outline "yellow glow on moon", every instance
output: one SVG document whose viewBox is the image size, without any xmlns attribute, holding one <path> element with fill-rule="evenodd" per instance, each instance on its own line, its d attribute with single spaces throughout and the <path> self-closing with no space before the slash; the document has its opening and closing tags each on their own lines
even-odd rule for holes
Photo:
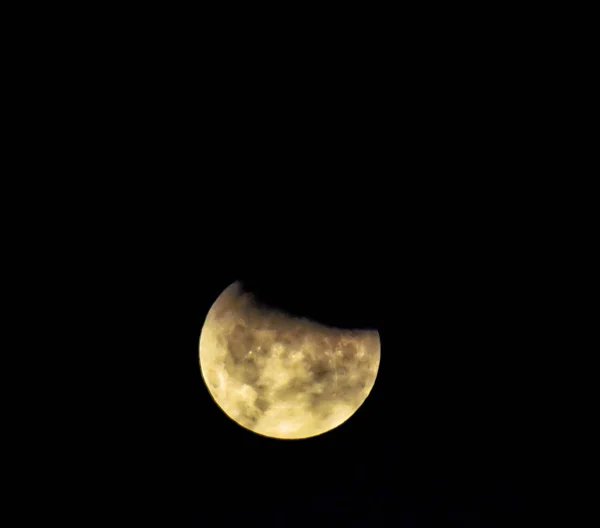
<svg viewBox="0 0 600 528">
<path fill-rule="evenodd" d="M 380 339 L 377 331 L 361 331 L 330 328 L 305 319 L 293 318 L 285 314 L 266 310 L 258 305 L 251 294 L 244 292 L 239 283 L 234 283 L 221 294 L 209 311 L 202 329 L 199 350 L 200 366 L 203 378 L 213 399 L 228 416 L 243 427 L 264 436 L 285 439 L 301 439 L 319 435 L 339 426 L 352 416 L 363 403 L 373 388 L 380 363 Z"/>
</svg>

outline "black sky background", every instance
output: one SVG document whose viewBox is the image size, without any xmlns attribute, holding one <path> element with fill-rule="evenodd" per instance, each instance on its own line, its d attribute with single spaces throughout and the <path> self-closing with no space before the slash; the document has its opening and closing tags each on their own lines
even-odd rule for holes
<svg viewBox="0 0 600 528">
<path fill-rule="evenodd" d="M 541 131 L 551 119 L 534 84 L 522 81 L 529 69 L 519 69 L 519 83 L 498 82 L 487 53 L 462 67 L 440 49 L 431 55 L 440 63 L 412 60 L 410 74 L 396 78 L 398 72 L 366 56 L 363 80 L 355 83 L 350 59 L 347 78 L 325 66 L 314 81 L 290 67 L 276 76 L 280 84 L 259 83 L 265 70 L 239 54 L 247 69 L 218 60 L 205 71 L 224 73 L 203 76 L 182 59 L 148 54 L 148 63 L 125 55 L 111 67 L 111 77 L 78 70 L 77 109 L 69 123 L 68 166 L 87 178 L 52 185 L 71 203 L 64 229 L 75 234 L 67 272 L 77 276 L 80 299 L 95 306 L 94 316 L 82 308 L 79 316 L 94 327 L 94 344 L 82 337 L 83 350 L 97 345 L 96 364 L 80 376 L 83 385 L 99 377 L 103 389 L 97 393 L 101 423 L 82 434 L 100 445 L 83 453 L 82 475 L 96 483 L 87 493 L 101 505 L 82 510 L 84 516 L 226 526 L 528 526 L 544 442 L 540 423 L 547 408 L 539 384 L 545 359 L 559 331 L 552 318 L 558 297 L 552 277 L 553 241 L 562 231 L 554 216 L 556 184 L 544 177 L 540 159 L 561 162 Z M 235 280 L 243 280 L 268 302 L 334 326 L 379 329 L 382 347 L 380 372 L 370 397 L 347 423 L 319 437 L 300 441 L 279 441 L 258 436 L 233 423 L 212 400 L 199 372 L 198 343 L 205 316 L 220 293 Z M 47 164 L 56 164 L 57 149 L 48 149 Z M 83 403 L 79 415 L 96 417 Z"/>
<path fill-rule="evenodd" d="M 290 527 L 535 527 L 548 525 L 568 495 L 568 488 L 584 483 L 579 502 L 590 496 L 592 465 L 581 448 L 593 423 L 585 406 L 596 383 L 583 381 L 594 350 L 585 340 L 595 300 L 586 267 L 593 265 L 594 213 L 586 163 L 591 141 L 589 35 L 579 22 L 551 6 L 401 5 L 388 11 L 345 8 L 277 10 L 202 3 L 185 10 L 152 4 L 84 9 L 28 6 L 9 23 L 6 48 L 5 229 L 6 290 L 15 289 L 17 300 L 5 302 L 11 315 L 26 319 L 16 344 L 5 345 L 6 414 L 17 413 L 18 425 L 5 425 L 5 436 L 17 436 L 17 449 L 6 449 L 7 505 L 18 507 L 18 517 L 75 525 Z M 334 326 L 378 329 L 381 337 L 381 365 L 374 388 L 362 407 L 345 424 L 315 439 L 282 441 L 261 437 L 238 426 L 215 405 L 199 373 L 198 343 L 204 319 L 215 299 L 235 280 L 242 280 L 268 302 Z M 571 467 L 589 477 L 566 478 L 561 470 Z M 8 365 L 14 356 L 25 363 L 20 371 Z"/>
</svg>

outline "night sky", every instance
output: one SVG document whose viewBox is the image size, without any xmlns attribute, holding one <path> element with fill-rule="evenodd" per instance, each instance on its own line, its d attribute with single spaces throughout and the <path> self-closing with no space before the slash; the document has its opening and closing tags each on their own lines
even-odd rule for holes
<svg viewBox="0 0 600 528">
<path fill-rule="evenodd" d="M 557 70 L 558 57 L 573 62 L 562 44 L 554 51 L 532 29 L 542 27 L 564 39 L 538 8 L 528 22 L 518 10 L 505 25 L 496 6 L 489 15 L 464 7 L 457 16 L 468 31 L 428 4 L 422 21 L 378 12 L 374 21 L 345 21 L 339 8 L 327 25 L 328 45 L 313 38 L 313 22 L 322 20 L 320 12 L 310 13 L 311 22 L 291 34 L 286 16 L 264 16 L 265 31 L 230 6 L 220 19 L 179 11 L 170 22 L 162 6 L 135 10 L 130 19 L 117 12 L 65 18 L 81 37 L 45 22 L 53 36 L 35 43 L 32 59 L 21 60 L 24 71 L 33 72 L 24 104 L 12 101 L 24 131 L 41 140 L 39 146 L 24 140 L 22 181 L 32 199 L 6 224 L 33 253 L 28 281 L 42 280 L 53 288 L 41 305 L 23 293 L 22 297 L 42 319 L 59 314 L 54 328 L 65 334 L 34 345 L 54 367 L 68 337 L 75 335 L 75 358 L 60 368 L 76 388 L 57 382 L 27 354 L 23 355 L 65 398 L 65 407 L 75 409 L 65 428 L 55 421 L 63 405 L 52 406 L 42 432 L 32 437 L 32 449 L 57 466 L 36 484 L 60 514 L 72 512 L 79 527 L 106 516 L 106 526 L 299 527 L 545 527 L 530 520 L 541 467 L 555 471 L 542 424 L 546 417 L 556 439 L 564 426 L 554 415 L 566 391 L 566 380 L 545 374 L 552 359 L 560 365 L 575 348 L 572 332 L 562 321 L 575 303 L 561 305 L 559 289 L 589 291 L 589 285 L 574 286 L 581 262 L 556 241 L 593 249 L 593 237 L 572 243 L 581 227 L 566 226 L 571 214 L 563 188 L 582 156 L 560 144 L 575 128 L 560 123 L 558 101 L 578 99 L 553 90 L 572 77 Z M 215 299 L 234 281 L 244 281 L 262 300 L 327 325 L 379 330 L 381 341 L 380 371 L 369 398 L 346 423 L 319 437 L 292 442 L 265 438 L 237 426 L 212 400 L 200 373 L 198 344 L 204 320 Z M 519 44 L 513 23 L 522 25 L 531 50 Z M 17 229 L 30 220 L 36 236 L 21 235 Z M 47 511 L 33 498 L 23 511 Z M 65 44 L 57 52 L 50 44 L 61 34 Z M 93 20 L 100 21 L 98 34 L 87 29 Z M 492 35 L 488 25 L 496 19 L 500 30 Z M 123 43 L 112 26 L 123 24 Z M 577 270 L 566 272 L 566 259 L 575 263 Z M 580 189 L 569 207 L 579 208 Z M 40 169 L 24 165 L 39 160 Z"/>
</svg>

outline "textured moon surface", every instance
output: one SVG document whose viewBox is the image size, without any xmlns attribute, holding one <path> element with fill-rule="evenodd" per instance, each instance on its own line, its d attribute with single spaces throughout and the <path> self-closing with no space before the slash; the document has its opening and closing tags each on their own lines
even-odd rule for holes
<svg viewBox="0 0 600 528">
<path fill-rule="evenodd" d="M 201 332 L 199 353 L 202 376 L 214 400 L 229 417 L 243 427 L 264 436 L 286 439 L 306 438 L 322 434 L 338 426 L 350 418 L 363 403 L 374 386 L 380 362 L 380 338 L 376 330 L 349 330 L 327 327 L 310 320 L 291 316 L 285 313 L 266 308 L 236 282 L 224 291 L 209 310 Z"/>
</svg>

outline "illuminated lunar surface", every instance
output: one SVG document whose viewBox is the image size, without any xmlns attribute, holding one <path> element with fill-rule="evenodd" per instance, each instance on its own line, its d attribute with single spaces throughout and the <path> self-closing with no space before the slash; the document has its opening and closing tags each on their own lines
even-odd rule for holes
<svg viewBox="0 0 600 528">
<path fill-rule="evenodd" d="M 239 283 L 234 283 L 223 292 L 215 302 L 207 315 L 200 338 L 200 366 L 203 378 L 214 400 L 229 417 L 245 428 L 265 436 L 286 439 L 306 438 L 322 434 L 338 426 L 350 418 L 363 403 L 374 386 L 380 362 L 380 339 L 377 331 L 349 330 L 326 327 L 315 322 L 267 309 L 256 302 L 252 295 L 244 291 Z"/>
</svg>

